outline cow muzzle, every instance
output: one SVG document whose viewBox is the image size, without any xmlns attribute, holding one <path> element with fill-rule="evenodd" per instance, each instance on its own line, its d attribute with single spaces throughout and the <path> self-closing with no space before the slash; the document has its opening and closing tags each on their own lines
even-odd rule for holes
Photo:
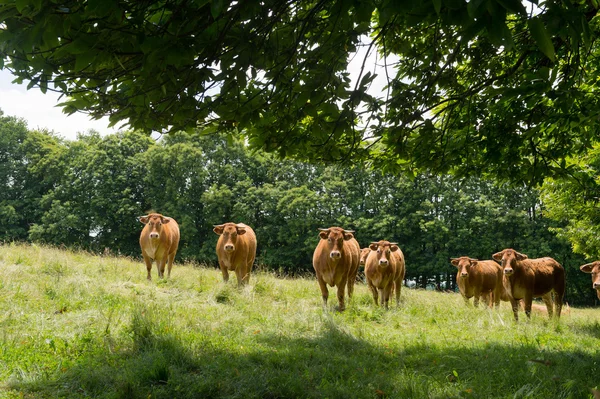
<svg viewBox="0 0 600 399">
<path fill-rule="evenodd" d="M 389 263 L 390 262 L 386 259 L 380 259 L 379 261 L 379 265 L 382 266 L 387 266 Z"/>
<path fill-rule="evenodd" d="M 341 252 L 337 251 L 331 251 L 330 254 L 330 258 L 334 259 L 338 259 L 341 258 Z"/>
<path fill-rule="evenodd" d="M 512 275 L 514 271 L 513 270 L 512 268 L 505 268 L 504 270 L 504 274 L 508 276 Z"/>
<path fill-rule="evenodd" d="M 226 244 L 224 247 L 225 251 L 229 252 L 233 252 L 235 248 L 233 244 Z"/>
<path fill-rule="evenodd" d="M 461 278 L 466 278 L 468 277 L 468 273 L 464 272 L 460 274 Z"/>
<path fill-rule="evenodd" d="M 593 288 L 597 290 L 600 290 L 600 282 L 594 282 L 593 284 Z"/>
<path fill-rule="evenodd" d="M 150 238 L 153 239 L 158 239 L 159 237 L 159 233 L 155 232 L 151 232 L 149 235 Z"/>
</svg>

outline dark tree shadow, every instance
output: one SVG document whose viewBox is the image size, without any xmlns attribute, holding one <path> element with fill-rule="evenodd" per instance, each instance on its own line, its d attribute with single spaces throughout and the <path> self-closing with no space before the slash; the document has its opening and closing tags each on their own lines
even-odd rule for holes
<svg viewBox="0 0 600 399">
<path fill-rule="evenodd" d="M 329 320 L 325 328 L 311 337 L 292 338 L 276 334 L 256 334 L 246 342 L 226 346 L 232 350 L 223 351 L 215 342 L 215 336 L 185 343 L 168 333 L 162 334 L 147 320 L 138 320 L 134 317 L 132 325 L 133 346 L 123 351 L 105 351 L 84 357 L 65 372 L 55 374 L 42 384 L 24 381 L 11 383 L 12 392 L 23 397 L 50 398 L 58 397 L 81 398 L 333 398 L 455 398 L 466 397 L 489 398 L 511 398 L 588 397 L 590 387 L 595 386 L 600 365 L 597 357 L 576 351 L 545 351 L 537 342 L 527 342 L 519 346 L 492 344 L 476 347 L 463 342 L 454 349 L 416 345 L 401 347 L 393 342 L 382 347 L 373 345 L 347 332 Z M 597 335 L 599 328 L 597 324 L 589 328 Z M 239 348 L 250 343 L 251 349 Z"/>
</svg>

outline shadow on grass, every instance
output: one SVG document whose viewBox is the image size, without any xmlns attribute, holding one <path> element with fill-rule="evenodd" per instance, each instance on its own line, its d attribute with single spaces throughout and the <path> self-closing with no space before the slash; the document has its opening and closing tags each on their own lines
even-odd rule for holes
<svg viewBox="0 0 600 399">
<path fill-rule="evenodd" d="M 569 351 L 554 352 L 542 350 L 537 343 L 525 343 L 519 346 L 491 344 L 482 347 L 434 348 L 417 345 L 402 348 L 390 341 L 389 345 L 376 346 L 357 338 L 338 326 L 330 319 L 326 319 L 322 329 L 312 337 L 291 338 L 283 335 L 257 333 L 240 342 L 232 342 L 228 337 L 193 335 L 180 337 L 168 332 L 142 314 L 132 317 L 131 335 L 133 345 L 121 351 L 108 349 L 83 357 L 66 370 L 50 374 L 45 381 L 13 381 L 9 386 L 16 397 L 123 398 L 293 398 L 297 397 L 366 398 L 392 397 L 399 398 L 459 398 L 466 397 L 489 398 L 530 398 L 589 397 L 589 388 L 595 385 L 600 366 L 597 358 L 585 353 Z"/>
<path fill-rule="evenodd" d="M 572 327 L 575 331 L 589 335 L 594 338 L 599 339 L 600 339 L 600 323 L 596 322 L 592 324 L 577 325 Z"/>
</svg>

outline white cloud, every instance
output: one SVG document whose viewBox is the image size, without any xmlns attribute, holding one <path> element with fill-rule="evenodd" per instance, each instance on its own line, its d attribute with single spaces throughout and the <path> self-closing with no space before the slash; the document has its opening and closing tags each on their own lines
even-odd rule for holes
<svg viewBox="0 0 600 399">
<path fill-rule="evenodd" d="M 87 115 L 78 113 L 68 116 L 62 112 L 62 108 L 55 106 L 65 98 L 58 100 L 60 94 L 48 91 L 45 95 L 38 88 L 26 89 L 26 84 L 13 84 L 14 76 L 7 70 L 0 70 L 0 109 L 8 116 L 14 116 L 22 118 L 27 121 L 29 129 L 48 129 L 67 139 L 75 140 L 78 132 L 86 132 L 91 129 L 95 130 L 102 134 L 116 133 L 116 128 L 109 128 L 108 118 L 93 120 Z"/>
</svg>

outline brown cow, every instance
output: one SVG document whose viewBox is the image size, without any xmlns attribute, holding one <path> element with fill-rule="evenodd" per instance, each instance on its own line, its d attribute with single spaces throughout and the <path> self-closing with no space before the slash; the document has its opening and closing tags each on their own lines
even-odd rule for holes
<svg viewBox="0 0 600 399">
<path fill-rule="evenodd" d="M 402 284 L 405 274 L 405 262 L 403 254 L 396 243 L 390 243 L 389 241 L 381 240 L 382 241 L 370 243 L 370 252 L 366 261 L 365 270 L 365 274 L 370 291 L 371 290 L 376 306 L 380 303 L 378 297 L 381 296 L 381 305 L 387 309 L 391 293 L 395 288 L 396 302 L 398 306 Z"/>
<path fill-rule="evenodd" d="M 451 258 L 451 264 L 458 268 L 456 278 L 457 284 L 466 304 L 469 304 L 469 298 L 474 297 L 473 303 L 476 308 L 478 306 L 480 298 L 483 298 L 491 308 L 494 304 L 498 308 L 504 290 L 503 285 L 503 269 L 498 263 L 492 260 L 478 260 L 464 256 L 457 258 Z"/>
<path fill-rule="evenodd" d="M 503 281 L 505 289 L 510 298 L 515 321 L 518 321 L 519 300 L 523 299 L 526 316 L 530 318 L 533 297 L 541 297 L 546 305 L 549 317 L 553 316 L 553 305 L 552 294 L 553 292 L 557 318 L 560 318 L 565 288 L 565 272 L 563 267 L 555 260 L 549 257 L 534 259 L 530 259 L 524 254 L 519 253 L 513 249 L 506 249 L 492 255 L 493 259 L 501 262 L 504 272 L 504 277 Z"/>
<path fill-rule="evenodd" d="M 596 261 L 591 263 L 580 266 L 580 270 L 586 273 L 591 273 L 593 290 L 595 290 L 598 297 L 600 300 L 600 261 Z"/>
<path fill-rule="evenodd" d="M 237 278 L 238 287 L 248 283 L 252 267 L 255 259 L 257 244 L 256 236 L 252 228 L 242 223 L 235 224 L 231 222 L 214 226 L 213 230 L 219 237 L 216 247 L 216 251 L 218 258 L 220 268 L 222 272 L 224 282 L 228 282 L 229 276 L 228 271 L 235 271 Z"/>
<path fill-rule="evenodd" d="M 372 250 L 368 247 L 361 249 L 359 257 L 359 265 L 363 267 L 365 266 L 367 258 L 371 251 Z"/>
<path fill-rule="evenodd" d="M 174 258 L 178 249 L 180 234 L 178 223 L 172 218 L 156 213 L 150 213 L 150 214 L 138 217 L 139 221 L 145 225 L 141 233 L 139 241 L 140 245 L 147 270 L 147 279 L 151 281 L 152 260 L 156 261 L 159 279 L 164 277 L 165 264 L 168 262 L 168 278 L 170 274 L 173 264 Z"/>
<path fill-rule="evenodd" d="M 353 235 L 353 230 L 345 230 L 339 227 L 331 227 L 327 229 L 320 229 L 319 235 L 320 239 L 314 252 L 313 257 L 313 265 L 322 294 L 323 304 L 326 308 L 329 293 L 327 285 L 338 287 L 337 292 L 340 312 L 345 309 L 345 288 L 347 284 L 349 298 L 352 298 L 354 285 L 358 271 L 360 247 Z"/>
</svg>

